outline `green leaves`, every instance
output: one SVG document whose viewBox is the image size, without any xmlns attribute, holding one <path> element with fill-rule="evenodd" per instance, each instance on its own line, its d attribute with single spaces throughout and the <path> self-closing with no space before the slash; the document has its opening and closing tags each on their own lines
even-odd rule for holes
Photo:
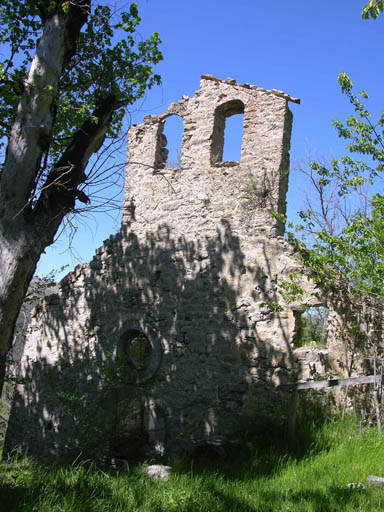
<svg viewBox="0 0 384 512">
<path fill-rule="evenodd" d="M 279 282 L 280 292 L 283 298 L 287 302 L 294 302 L 298 300 L 302 297 L 305 292 L 304 288 L 301 286 L 300 281 L 301 277 L 299 273 L 293 272 L 289 275 L 288 280 L 280 280 Z"/>
<path fill-rule="evenodd" d="M 367 295 L 384 302 L 384 196 L 378 194 L 371 199 L 372 210 L 369 215 L 359 210 L 349 218 L 348 223 L 341 233 L 336 235 L 323 228 L 317 232 L 317 242 L 309 249 L 303 244 L 296 244 L 297 250 L 304 264 L 312 270 L 315 281 L 322 286 L 331 287 L 342 282 L 352 290 L 355 297 Z"/>
<path fill-rule="evenodd" d="M 105 97 L 112 94 L 116 97 L 117 104 L 107 136 L 115 137 L 121 129 L 126 107 L 142 97 L 148 89 L 160 83 L 160 77 L 153 72 L 153 66 L 163 59 L 159 47 L 161 42 L 157 31 L 146 40 L 136 41 L 135 34 L 140 21 L 137 4 L 133 3 L 127 11 L 117 14 L 107 5 L 97 5 L 89 15 L 88 21 L 77 42 L 76 54 L 72 57 L 60 79 L 58 93 L 55 92 L 55 118 L 52 136 L 39 174 L 41 179 L 48 173 L 53 164 L 63 153 L 77 129 L 87 120 L 98 122 L 93 112 L 102 102 Z M 15 0 L 5 0 L 0 8 L 0 53 L 7 56 L 0 64 L 0 150 L 5 147 L 6 138 L 20 98 L 24 91 L 26 75 L 33 57 L 38 38 L 44 23 L 41 18 L 41 8 L 48 14 L 60 8 L 64 13 L 68 13 L 72 2 L 19 2 Z M 48 89 L 45 94 L 53 94 Z"/>
<path fill-rule="evenodd" d="M 68 1 L 64 1 L 61 6 L 64 13 L 68 14 L 68 13 L 70 9 L 70 2 Z"/>
<path fill-rule="evenodd" d="M 363 6 L 361 15 L 363 19 L 367 19 L 371 18 L 376 19 L 379 15 L 384 9 L 384 1 L 380 0 L 369 0 L 369 2 Z"/>
<path fill-rule="evenodd" d="M 352 90 L 353 84 L 351 80 L 345 72 L 343 72 L 339 74 L 338 78 L 338 82 L 341 87 L 343 93 L 346 92 L 348 93 L 349 92 Z"/>
<path fill-rule="evenodd" d="M 132 4 L 127 12 L 123 12 L 117 21 L 109 6 L 101 5 L 96 7 L 78 41 L 76 54 L 71 61 L 60 81 L 60 90 L 54 136 L 51 147 L 51 154 L 54 159 L 61 153 L 63 144 L 69 140 L 76 129 L 91 116 L 91 112 L 97 107 L 106 94 L 114 94 L 121 106 L 125 107 L 143 96 L 146 90 L 160 83 L 160 77 L 153 73 L 153 66 L 163 58 L 159 49 L 160 40 L 156 31 L 149 39 L 136 43 L 134 35 L 140 20 L 136 3 Z M 121 108 L 115 112 L 108 135 L 115 136 L 121 128 L 125 110 Z M 122 31 L 120 39 L 116 40 Z"/>
<path fill-rule="evenodd" d="M 28 68 L 32 60 L 38 34 L 42 27 L 37 8 L 34 2 L 18 2 L 14 0 L 3 0 L 0 9 L 0 55 L 5 56 L 0 64 L 0 154 L 6 143 L 6 138 L 20 97 L 24 90 L 24 81 L 26 77 Z"/>
<path fill-rule="evenodd" d="M 332 161 L 332 169 L 323 171 L 323 176 L 330 177 L 337 177 L 341 180 L 340 195 L 346 195 L 351 189 L 356 190 L 366 183 L 372 183 L 379 173 L 383 170 L 384 160 L 384 135 L 383 131 L 384 121 L 383 114 L 376 124 L 372 122 L 371 115 L 362 102 L 359 97 L 367 100 L 368 94 L 364 91 L 360 91 L 359 96 L 353 95 L 353 85 L 351 79 L 344 73 L 340 73 L 338 80 L 342 90 L 347 96 L 357 115 L 352 115 L 348 117 L 345 124 L 336 119 L 332 122 L 340 137 L 348 141 L 347 148 L 351 154 L 359 154 L 370 159 L 365 159 L 357 160 L 348 155 L 338 160 Z"/>
<path fill-rule="evenodd" d="M 349 153 L 339 159 L 335 159 L 327 166 L 315 161 L 310 163 L 310 175 L 320 201 L 320 213 L 311 208 L 299 213 L 302 221 L 301 232 L 315 234 L 315 240 L 310 248 L 293 233 L 289 235 L 304 265 L 312 270 L 312 276 L 321 287 L 348 290 L 349 300 L 352 296 L 358 303 L 364 296 L 384 304 L 384 194 L 380 192 L 362 196 L 362 192 L 368 184 L 380 188 L 384 162 L 384 151 L 383 112 L 377 122 L 372 121 L 372 117 L 362 101 L 368 98 L 366 91 L 361 91 L 358 95 L 354 94 L 352 81 L 346 73 L 341 73 L 338 79 L 342 92 L 346 95 L 354 109 L 354 114 L 350 115 L 344 123 L 336 119 L 333 123 L 340 138 L 345 139 Z M 335 209 L 342 220 L 341 229 L 334 229 L 335 217 L 331 211 Z M 337 191 L 339 203 L 334 203 L 333 189 Z M 293 285 L 287 281 L 285 288 Z M 376 3 L 377 9 L 382 8 Z M 363 201 L 357 202 L 363 197 Z"/>
</svg>

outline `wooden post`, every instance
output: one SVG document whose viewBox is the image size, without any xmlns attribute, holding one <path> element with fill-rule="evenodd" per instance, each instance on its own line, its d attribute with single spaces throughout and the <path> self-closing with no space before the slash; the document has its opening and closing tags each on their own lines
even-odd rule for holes
<svg viewBox="0 0 384 512">
<path fill-rule="evenodd" d="M 291 392 L 289 407 L 289 416 L 288 421 L 289 419 L 288 428 L 288 435 L 289 443 L 292 444 L 295 437 L 296 418 L 297 410 L 297 388 L 295 387 Z"/>
<path fill-rule="evenodd" d="M 377 351 L 376 346 L 375 344 L 374 357 L 374 375 L 375 379 L 374 386 L 374 399 L 376 412 L 377 422 L 377 429 L 380 434 L 382 432 L 381 417 L 381 413 L 379 399 L 379 387 L 377 379 Z M 381 381 L 380 384 L 381 386 Z"/>
<path fill-rule="evenodd" d="M 347 404 L 348 396 L 349 385 L 347 384 L 345 389 L 343 405 L 342 418 L 343 420 L 345 417 L 346 408 Z"/>
</svg>

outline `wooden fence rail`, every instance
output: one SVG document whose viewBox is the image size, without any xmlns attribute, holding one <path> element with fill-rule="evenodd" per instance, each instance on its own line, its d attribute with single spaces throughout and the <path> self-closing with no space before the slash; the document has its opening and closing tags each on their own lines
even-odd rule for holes
<svg viewBox="0 0 384 512">
<path fill-rule="evenodd" d="M 367 376 L 355 377 L 340 379 L 332 379 L 320 381 L 297 382 L 295 383 L 281 385 L 278 387 L 282 390 L 291 390 L 291 396 L 289 410 L 289 436 L 291 440 L 294 438 L 295 432 L 297 398 L 297 391 L 311 389 L 323 389 L 332 387 L 349 386 L 372 384 L 375 384 L 375 398 L 378 417 L 377 419 L 378 423 L 378 430 L 381 431 L 380 412 L 378 405 L 378 390 L 382 385 L 382 374 L 376 374 Z"/>
<path fill-rule="evenodd" d="M 375 383 L 379 386 L 381 386 L 381 375 L 371 375 L 369 376 L 356 377 L 341 379 L 334 379 L 319 381 L 298 382 L 296 383 L 281 385 L 280 389 L 302 390 L 309 389 L 319 389 L 332 387 L 345 386 L 352 386 L 362 384 L 373 384 Z"/>
</svg>

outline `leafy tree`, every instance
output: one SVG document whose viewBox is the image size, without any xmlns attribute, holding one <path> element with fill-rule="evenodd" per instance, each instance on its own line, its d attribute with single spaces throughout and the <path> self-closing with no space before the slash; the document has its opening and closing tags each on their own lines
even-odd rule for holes
<svg viewBox="0 0 384 512">
<path fill-rule="evenodd" d="M 381 190 L 381 180 L 384 169 L 384 111 L 375 123 L 363 103 L 368 97 L 366 91 L 354 94 L 352 81 L 344 72 L 339 77 L 339 84 L 352 105 L 355 112 L 347 118 L 345 124 L 335 119 L 334 124 L 340 137 L 346 140 L 349 153 L 339 159 L 334 159 L 329 166 L 318 162 L 311 162 L 307 173 L 316 187 L 319 209 L 314 208 L 314 201 L 305 212 L 301 212 L 302 224 L 298 229 L 305 235 L 299 239 L 295 231 L 289 234 L 304 265 L 311 270 L 311 277 L 328 296 L 341 314 L 342 322 L 340 334 L 345 346 L 346 367 L 351 370 L 356 349 L 363 349 L 375 357 L 378 344 L 382 337 L 382 313 L 384 305 L 384 195 Z M 374 192 L 365 197 L 364 208 L 356 200 L 364 186 L 370 186 Z M 344 205 L 349 203 L 350 211 L 346 215 Z M 315 236 L 309 244 L 308 234 Z"/>
<path fill-rule="evenodd" d="M 0 42 L 4 58 L 0 65 L 0 149 L 4 161 L 0 177 L 0 391 L 2 386 L 6 356 L 11 344 L 15 323 L 25 294 L 41 254 L 52 242 L 63 220 L 78 208 L 79 202 L 86 204 L 91 200 L 85 191 L 90 179 L 86 169 L 91 157 L 97 154 L 106 139 L 116 137 L 121 127 L 126 107 L 142 96 L 147 89 L 160 82 L 159 76 L 153 73 L 153 65 L 162 59 L 158 46 L 160 41 L 156 32 L 147 40 L 135 43 L 135 31 L 140 21 L 136 4 L 132 4 L 126 11 L 114 11 L 106 5 L 92 5 L 91 0 L 47 0 L 31 1 L 3 0 L 0 9 Z"/>
<path fill-rule="evenodd" d="M 384 302 L 384 195 L 380 192 L 375 192 L 367 201 L 367 208 L 358 208 L 348 216 L 344 217 L 344 226 L 338 231 L 333 229 L 334 224 L 327 220 L 327 213 L 314 212 L 310 208 L 301 214 L 306 230 L 316 233 L 316 242 L 309 248 L 295 239 L 303 259 L 318 275 L 320 281 L 330 284 L 342 279 L 347 279 L 357 296 L 367 295 Z M 345 124 L 335 119 L 334 124 L 340 137 L 348 141 L 347 148 L 350 153 L 340 159 L 334 159 L 329 167 L 317 162 L 311 162 L 310 167 L 315 174 L 311 175 L 322 194 L 336 182 L 338 187 L 338 197 L 342 200 L 349 197 L 367 183 L 376 186 L 384 168 L 384 112 L 376 124 L 372 121 L 371 116 L 364 106 L 360 98 L 368 98 L 367 92 L 361 91 L 358 96 L 354 94 L 352 80 L 343 72 L 339 77 L 339 82 L 343 91 L 347 96 L 354 108 L 355 114 L 348 117 Z"/>
<path fill-rule="evenodd" d="M 339 85 L 353 107 L 355 113 L 348 117 L 345 124 L 336 119 L 333 123 L 340 137 L 346 140 L 349 153 L 340 159 L 334 159 L 330 166 L 317 162 L 311 162 L 307 174 L 319 198 L 319 207 L 317 211 L 308 204 L 307 210 L 299 212 L 304 224 L 299 228 L 306 233 L 315 234 L 316 241 L 310 249 L 291 234 L 303 259 L 313 270 L 319 282 L 331 284 L 343 281 L 358 299 L 369 297 L 376 301 L 384 303 L 384 194 L 379 191 L 364 199 L 365 205 L 357 207 L 356 193 L 360 193 L 365 185 L 378 187 L 384 168 L 384 110 L 376 123 L 364 105 L 364 101 L 369 95 L 363 90 L 357 94 L 353 92 L 353 83 L 346 73 L 341 73 L 338 78 Z M 384 9 L 384 2 L 380 0 L 371 0 L 362 7 L 362 19 L 377 18 Z M 346 209 L 348 202 L 350 209 Z"/>
<path fill-rule="evenodd" d="M 351 372 L 356 349 L 364 349 L 376 358 L 378 344 L 382 339 L 382 328 L 384 300 L 384 196 L 381 184 L 384 167 L 384 111 L 375 122 L 364 104 L 369 95 L 363 90 L 356 94 L 351 80 L 346 73 L 341 73 L 338 79 L 341 89 L 352 105 L 354 112 L 343 123 L 336 119 L 333 123 L 340 138 L 345 139 L 348 152 L 343 158 L 333 160 L 330 164 L 313 160 L 299 170 L 304 172 L 312 185 L 312 193 L 307 196 L 306 209 L 300 212 L 301 225 L 287 224 L 291 229 L 288 235 L 305 267 L 311 271 L 311 277 L 328 296 L 333 305 L 341 314 L 340 336 L 344 343 L 346 368 Z M 281 295 L 288 301 L 300 300 L 302 289 L 293 273 L 289 280 L 281 283 Z M 362 19 L 377 18 L 384 9 L 384 1 L 370 0 L 362 9 Z M 314 327 L 313 319 L 303 318 L 302 337 L 306 337 L 306 329 Z"/>
<path fill-rule="evenodd" d="M 333 123 L 340 137 L 346 140 L 349 153 L 340 159 L 334 159 L 330 165 L 314 161 L 310 162 L 309 167 L 304 171 L 312 184 L 318 200 L 318 208 L 313 207 L 314 202 L 311 198 L 307 203 L 308 208 L 299 213 L 303 222 L 299 229 L 307 235 L 315 235 L 315 242 L 310 249 L 291 233 L 292 238 L 306 264 L 310 266 L 318 277 L 319 282 L 331 284 L 343 280 L 353 286 L 354 293 L 361 298 L 364 294 L 380 301 L 384 300 L 383 280 L 384 276 L 384 195 L 378 191 L 370 197 L 364 196 L 363 204 L 357 200 L 366 184 L 377 187 L 384 170 L 384 111 L 379 119 L 374 123 L 371 115 L 364 105 L 364 101 L 369 95 L 363 90 L 357 94 L 353 92 L 353 83 L 346 73 L 341 73 L 338 78 L 339 85 L 353 107 L 355 113 L 348 117 L 345 124 L 336 119 Z M 384 2 L 380 0 L 371 0 L 362 7 L 362 19 L 377 18 L 384 9 Z"/>
</svg>

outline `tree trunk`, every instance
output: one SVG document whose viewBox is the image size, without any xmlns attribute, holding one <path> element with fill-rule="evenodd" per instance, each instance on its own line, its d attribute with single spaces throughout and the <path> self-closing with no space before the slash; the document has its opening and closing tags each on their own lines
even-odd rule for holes
<svg viewBox="0 0 384 512">
<path fill-rule="evenodd" d="M 1 171 L 0 179 L 0 391 L 2 391 L 6 356 L 12 344 L 14 328 L 26 292 L 33 275 L 41 253 L 51 242 L 65 213 L 56 218 L 52 217 L 48 220 L 51 210 L 47 208 L 38 216 L 34 215 L 32 204 L 40 169 L 42 156 L 46 150 L 51 137 L 55 114 L 55 99 L 61 74 L 74 51 L 81 27 L 87 20 L 90 9 L 90 0 L 71 0 L 68 13 L 63 11 L 60 1 L 54 11 L 49 0 L 43 0 L 38 4 L 42 14 L 43 28 L 25 85 L 25 91 L 20 100 L 14 122 L 10 131 L 5 162 Z"/>
<path fill-rule="evenodd" d="M 40 255 L 37 248 L 24 233 L 17 229 L 12 232 L 5 233 L 2 229 L 0 233 L 1 263 L 0 296 L 0 377 L 4 377 L 0 380 L 0 395 L 2 390 L 5 371 L 4 367 L 7 354 L 12 344 L 14 330 L 16 321 L 26 292 L 29 284 L 32 278 Z"/>
<path fill-rule="evenodd" d="M 102 143 L 110 123 L 113 112 L 118 106 L 113 95 L 109 95 L 93 113 L 98 119 L 97 123 L 86 121 L 74 135 L 71 143 L 60 159 L 49 174 L 41 195 L 34 208 L 20 213 L 10 222 L 4 222 L 0 219 L 0 331 L 0 377 L 4 371 L 1 367 L 3 359 L 11 348 L 15 324 L 26 292 L 35 270 L 38 261 L 45 248 L 51 244 L 62 221 L 66 214 L 74 208 L 78 192 L 77 187 L 86 177 L 84 172 L 89 159 Z M 4 382 L 0 379 L 0 394 Z"/>
</svg>

